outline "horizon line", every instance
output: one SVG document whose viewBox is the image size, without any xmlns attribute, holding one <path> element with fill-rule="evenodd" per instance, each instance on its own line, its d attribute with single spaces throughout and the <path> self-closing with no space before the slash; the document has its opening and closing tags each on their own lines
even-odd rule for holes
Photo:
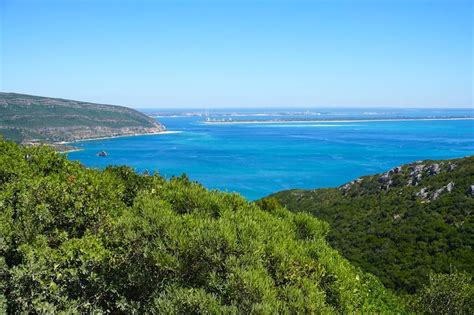
<svg viewBox="0 0 474 315">
<path fill-rule="evenodd" d="M 472 104 L 467 106 L 451 107 L 442 105 L 440 106 L 423 106 L 415 105 L 411 106 L 377 105 L 297 105 L 271 105 L 267 106 L 263 105 L 250 106 L 246 105 L 240 106 L 230 106 L 228 107 L 219 105 L 215 106 L 204 105 L 200 106 L 173 106 L 175 107 L 161 106 L 156 107 L 148 106 L 143 107 L 125 104 L 111 104 L 114 102 L 105 102 L 84 100 L 80 100 L 73 98 L 49 96 L 38 95 L 21 92 L 4 91 L 0 91 L 0 93 L 11 94 L 15 94 L 46 98 L 52 98 L 73 101 L 103 105 L 119 106 L 131 108 L 137 110 L 149 110 L 153 109 L 168 110 L 176 110 L 178 109 L 183 110 L 188 109 L 199 110 L 246 109 L 287 109 L 294 108 L 295 110 L 308 109 L 329 109 L 333 108 L 338 109 L 375 109 L 373 108 L 382 109 L 448 109 L 452 110 L 461 109 L 470 109 L 474 110 L 474 105 Z"/>
</svg>

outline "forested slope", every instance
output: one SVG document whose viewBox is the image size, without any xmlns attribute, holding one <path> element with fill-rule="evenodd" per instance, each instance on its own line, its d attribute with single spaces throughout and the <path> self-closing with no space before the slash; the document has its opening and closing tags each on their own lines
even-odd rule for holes
<svg viewBox="0 0 474 315">
<path fill-rule="evenodd" d="M 266 211 L 237 195 L 207 190 L 183 176 L 167 180 L 157 175 L 147 176 L 138 175 L 126 167 L 110 167 L 103 171 L 88 169 L 45 147 L 22 147 L 10 142 L 0 141 L 0 313 L 90 313 L 94 312 L 183 314 L 196 313 L 219 314 L 226 313 L 257 314 L 291 313 L 373 313 L 404 312 L 399 300 L 386 290 L 374 276 L 361 272 L 326 244 L 327 224 L 308 214 L 291 212 L 278 206 L 265 206 Z"/>
<path fill-rule="evenodd" d="M 467 272 L 472 276 L 474 269 L 474 157 L 442 161 L 421 161 L 395 168 L 383 174 L 362 177 L 338 188 L 309 190 L 290 190 L 277 193 L 271 196 L 294 212 L 308 212 L 330 224 L 328 242 L 353 263 L 365 270 L 378 276 L 386 286 L 402 293 L 415 293 L 428 282 L 431 273 L 449 273 L 454 270 Z"/>
<path fill-rule="evenodd" d="M 164 127 L 149 117 L 135 110 L 122 106 L 106 105 L 70 100 L 13 93 L 0 93 L 0 132 L 5 138 L 19 142 L 36 140 L 48 142 L 67 141 L 123 135 L 155 133 L 164 130 Z"/>
</svg>

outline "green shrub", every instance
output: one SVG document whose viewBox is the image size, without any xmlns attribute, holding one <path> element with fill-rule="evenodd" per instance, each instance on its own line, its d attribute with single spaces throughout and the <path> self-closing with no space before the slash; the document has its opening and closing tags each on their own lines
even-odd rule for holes
<svg viewBox="0 0 474 315">
<path fill-rule="evenodd" d="M 425 161 L 418 163 L 426 166 L 438 164 L 441 170 L 437 175 L 424 171 L 417 185 L 408 184 L 413 180 L 411 165 L 402 166 L 399 173 L 390 175 L 392 180 L 390 188 L 382 187 L 381 174 L 364 177 L 359 181 L 341 187 L 311 190 L 290 190 L 277 193 L 255 203 L 268 210 L 279 208 L 280 203 L 296 213 L 305 212 L 329 223 L 330 229 L 327 235 L 328 242 L 353 264 L 378 277 L 386 287 L 402 294 L 414 294 L 428 282 L 430 273 L 449 273 L 452 267 L 474 276 L 474 240 L 473 236 L 474 226 L 474 197 L 468 192 L 474 183 L 474 156 L 464 158 L 442 161 Z M 417 194 L 423 187 L 429 191 L 429 198 L 420 198 Z M 437 198 L 433 197 L 434 192 L 440 189 L 444 191 Z M 449 193 L 445 188 L 452 183 L 454 184 Z"/>
<path fill-rule="evenodd" d="M 413 303 L 414 310 L 422 313 L 425 312 L 431 314 L 474 314 L 474 287 L 472 283 L 472 277 L 467 273 L 454 271 L 448 274 L 431 274 L 429 278 L 429 282 L 425 285 L 415 297 Z"/>
<path fill-rule="evenodd" d="M 292 213 L 274 203 L 261 208 L 237 195 L 210 191 L 182 176 L 167 181 L 159 176 L 139 176 L 127 167 L 112 167 L 102 171 L 85 168 L 46 148 L 24 148 L 0 140 L 0 309 L 10 313 L 78 313 L 105 312 L 120 313 L 237 314 L 310 313 L 403 312 L 402 304 L 375 279 L 361 272 L 326 244 L 325 238 L 328 228 L 327 224 L 309 215 Z"/>
</svg>

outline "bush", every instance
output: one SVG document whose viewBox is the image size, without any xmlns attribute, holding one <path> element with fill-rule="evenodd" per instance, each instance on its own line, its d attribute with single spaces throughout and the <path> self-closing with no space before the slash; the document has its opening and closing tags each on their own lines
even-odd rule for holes
<svg viewBox="0 0 474 315">
<path fill-rule="evenodd" d="M 422 312 L 426 312 L 430 314 L 474 314 L 474 287 L 472 283 L 472 278 L 468 273 L 462 272 L 454 271 L 448 274 L 431 274 L 429 278 L 429 283 L 424 286 L 416 296 L 413 302 L 413 307 L 415 311 Z"/>
<path fill-rule="evenodd" d="M 100 312 L 123 313 L 251 313 L 268 314 L 272 313 L 373 312 L 404 311 L 400 302 L 375 279 L 360 272 L 326 244 L 327 224 L 307 214 L 293 214 L 277 204 L 266 205 L 266 211 L 237 195 L 210 191 L 182 176 L 167 181 L 159 176 L 139 176 L 127 167 L 109 168 L 103 171 L 85 168 L 46 148 L 24 148 L 0 140 L 0 309 L 10 313 L 83 313 Z"/>
</svg>

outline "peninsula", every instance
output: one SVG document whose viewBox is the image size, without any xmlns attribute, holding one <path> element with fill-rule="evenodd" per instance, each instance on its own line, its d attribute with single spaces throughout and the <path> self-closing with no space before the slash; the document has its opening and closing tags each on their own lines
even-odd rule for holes
<svg viewBox="0 0 474 315">
<path fill-rule="evenodd" d="M 43 97 L 13 93 L 0 93 L 0 133 L 4 138 L 28 145 L 49 144 L 61 150 L 65 142 L 73 142 L 83 140 L 112 137 L 152 134 L 160 133 L 165 131 L 165 127 L 151 118 L 133 109 L 121 106 L 99 104 L 58 98 Z M 69 147 L 67 151 L 73 149 Z"/>
<path fill-rule="evenodd" d="M 474 120 L 474 116 L 454 116 L 450 117 L 440 116 L 441 117 L 435 116 L 431 117 L 388 117 L 380 118 L 382 117 L 364 118 L 303 118 L 305 117 L 297 118 L 289 118 L 267 119 L 249 119 L 215 118 L 209 118 L 201 122 L 208 124 L 275 124 L 298 123 L 310 123 L 314 122 L 329 123 L 363 122 L 374 122 L 397 121 L 429 121 L 452 120 Z"/>
</svg>

